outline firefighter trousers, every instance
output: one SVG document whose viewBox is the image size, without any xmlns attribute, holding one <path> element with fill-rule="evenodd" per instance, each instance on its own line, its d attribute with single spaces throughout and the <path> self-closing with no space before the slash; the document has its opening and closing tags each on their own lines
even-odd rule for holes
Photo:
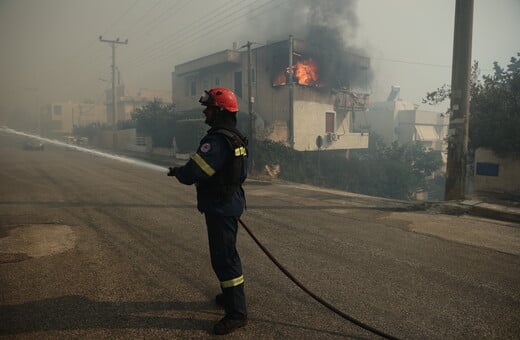
<svg viewBox="0 0 520 340">
<path fill-rule="evenodd" d="M 242 272 L 241 260 L 236 248 L 236 241 L 238 226 L 238 217 L 232 216 L 222 216 L 210 214 L 205 214 L 206 223 L 208 232 L 209 245 L 212 268 L 219 280 L 222 291 L 224 295 L 224 304 L 226 317 L 233 319 L 243 319 L 247 317 L 244 288 L 244 280 Z"/>
</svg>

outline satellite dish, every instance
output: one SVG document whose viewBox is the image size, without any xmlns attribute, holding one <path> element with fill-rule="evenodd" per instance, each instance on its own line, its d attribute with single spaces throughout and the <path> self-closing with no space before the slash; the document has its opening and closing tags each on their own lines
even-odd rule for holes
<svg viewBox="0 0 520 340">
<path fill-rule="evenodd" d="M 323 145 L 323 140 L 322 136 L 318 136 L 316 139 L 316 145 L 318 148 L 319 150 Z"/>
</svg>

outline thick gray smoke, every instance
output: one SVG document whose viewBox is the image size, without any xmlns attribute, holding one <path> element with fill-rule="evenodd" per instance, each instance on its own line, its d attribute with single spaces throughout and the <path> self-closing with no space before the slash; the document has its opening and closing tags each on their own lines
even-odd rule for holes
<svg viewBox="0 0 520 340">
<path fill-rule="evenodd" d="M 368 56 L 364 51 L 354 46 L 353 41 L 356 36 L 359 23 L 356 11 L 357 0 L 287 0 L 284 4 L 271 13 L 256 20 L 252 18 L 251 23 L 255 30 L 255 35 L 262 41 L 272 42 L 287 39 L 290 34 L 297 39 L 301 39 L 314 46 L 316 51 L 320 51 L 315 56 L 320 66 L 320 78 L 326 84 L 335 88 L 348 87 L 359 87 L 366 88 L 373 77 L 367 62 L 364 68 L 359 65 L 360 60 L 359 56 Z"/>
<path fill-rule="evenodd" d="M 305 40 L 316 47 L 319 52 L 318 59 L 321 68 L 320 73 L 324 82 L 335 88 L 350 87 L 367 87 L 370 79 L 368 64 L 364 63 L 358 56 L 366 56 L 363 51 L 355 47 L 352 43 L 356 35 L 358 20 L 355 10 L 357 1 L 351 0 L 324 0 L 320 1 L 309 1 L 309 10 L 307 16 L 307 30 Z"/>
</svg>

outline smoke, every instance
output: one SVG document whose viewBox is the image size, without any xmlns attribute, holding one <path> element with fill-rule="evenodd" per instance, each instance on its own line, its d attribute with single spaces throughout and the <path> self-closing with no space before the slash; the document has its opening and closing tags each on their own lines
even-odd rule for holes
<svg viewBox="0 0 520 340">
<path fill-rule="evenodd" d="M 318 60 L 321 67 L 320 72 L 323 81 L 333 87 L 338 88 L 345 87 L 349 88 L 356 87 L 367 88 L 369 81 L 372 77 L 368 68 L 368 62 L 360 56 L 367 56 L 364 52 L 352 44 L 357 33 L 359 22 L 356 12 L 357 0 L 323 0 L 321 1 L 309 1 L 308 5 L 306 33 L 305 40 L 319 51 Z"/>
<path fill-rule="evenodd" d="M 251 18 L 250 24 L 255 28 L 255 35 L 262 41 L 273 42 L 287 39 L 290 34 L 298 39 L 302 39 L 314 47 L 317 52 L 315 56 L 320 66 L 320 80 L 332 87 L 337 88 L 347 87 L 352 88 L 368 88 L 373 76 L 366 58 L 367 54 L 364 50 L 355 46 L 354 42 L 359 24 L 359 20 L 356 12 L 357 0 L 287 0 L 284 5 L 278 8 L 267 15 L 260 18 Z"/>
</svg>

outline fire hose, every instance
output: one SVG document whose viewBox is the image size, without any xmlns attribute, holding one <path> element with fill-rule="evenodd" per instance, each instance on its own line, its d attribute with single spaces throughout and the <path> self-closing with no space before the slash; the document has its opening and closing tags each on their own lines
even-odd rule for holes
<svg viewBox="0 0 520 340">
<path fill-rule="evenodd" d="M 249 235 L 271 261 L 294 283 L 301 289 L 310 296 L 318 302 L 330 310 L 343 318 L 360 327 L 377 335 L 387 339 L 398 339 L 398 338 L 383 332 L 362 322 L 343 312 L 321 298 L 315 294 L 307 288 L 294 277 L 263 245 L 255 236 L 243 221 L 239 219 L 240 223 Z"/>
</svg>

